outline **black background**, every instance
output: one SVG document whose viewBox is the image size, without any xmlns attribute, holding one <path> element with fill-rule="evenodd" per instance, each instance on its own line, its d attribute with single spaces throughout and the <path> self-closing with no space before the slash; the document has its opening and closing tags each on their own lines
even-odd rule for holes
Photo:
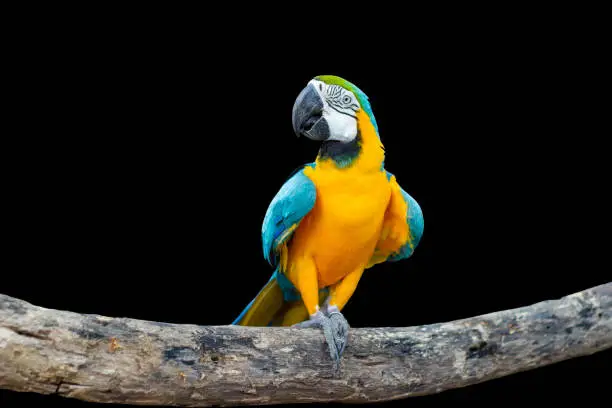
<svg viewBox="0 0 612 408">
<path fill-rule="evenodd" d="M 16 47 L 9 62 L 11 97 L 4 135 L 2 191 L 3 211 L 3 262 L 0 292 L 49 308 L 179 323 L 214 325 L 230 323 L 267 280 L 272 271 L 262 257 L 260 235 L 262 218 L 272 197 L 295 168 L 315 159 L 317 143 L 295 138 L 290 125 L 293 100 L 309 79 L 318 74 L 336 74 L 356 83 L 370 98 L 386 151 L 386 167 L 423 208 L 426 229 L 420 246 L 409 260 L 368 270 L 344 312 L 351 326 L 411 326 L 451 320 L 552 299 L 610 281 L 609 249 L 609 114 L 605 52 L 592 43 L 558 35 L 526 38 L 421 34 L 397 44 L 338 52 L 328 43 L 289 48 L 277 34 L 260 41 L 221 42 L 182 35 L 171 38 L 142 31 L 111 40 L 106 34 L 84 40 L 75 35 L 29 38 L 27 47 Z M 604 368 L 609 369 L 610 350 L 474 386 L 409 400 L 415 406 L 434 403 L 558 401 L 575 398 L 587 403 L 606 396 Z M 26 403 L 72 407 L 97 406 L 69 399 L 1 391 L 0 407 L 16 407 Z M 382 404 L 400 407 L 403 401 Z"/>
</svg>

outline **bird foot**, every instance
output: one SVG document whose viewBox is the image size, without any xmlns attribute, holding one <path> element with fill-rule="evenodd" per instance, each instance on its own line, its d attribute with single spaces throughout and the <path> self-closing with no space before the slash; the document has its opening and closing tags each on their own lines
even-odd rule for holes
<svg viewBox="0 0 612 408">
<path fill-rule="evenodd" d="M 340 359 L 346 346 L 349 326 L 345 318 L 337 309 L 332 307 L 328 311 L 328 316 L 319 310 L 311 316 L 309 320 L 294 325 L 294 327 L 307 328 L 317 327 L 322 329 L 326 341 L 328 345 L 330 356 L 334 363 L 335 369 L 338 370 L 340 365 Z"/>
<path fill-rule="evenodd" d="M 347 343 L 348 337 L 349 325 L 347 321 L 343 315 L 338 311 L 333 311 L 328 314 L 331 324 L 332 328 L 332 332 L 338 353 L 339 357 L 341 357 L 345 349 Z"/>
</svg>

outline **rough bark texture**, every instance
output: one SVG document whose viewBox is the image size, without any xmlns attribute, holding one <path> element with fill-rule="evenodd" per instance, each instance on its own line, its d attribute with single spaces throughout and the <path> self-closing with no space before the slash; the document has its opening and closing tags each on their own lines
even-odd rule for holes
<svg viewBox="0 0 612 408">
<path fill-rule="evenodd" d="M 12 390 L 61 395 L 95 402 L 190 406 L 265 404 L 324 401 L 371 402 L 435 393 L 452 388 L 457 388 L 603 350 L 612 346 L 612 282 L 559 299 L 456 321 L 411 328 L 353 328 L 349 334 L 349 341 L 339 373 L 334 372 L 321 332 L 313 329 L 178 325 L 123 318 L 113 318 L 46 309 L 0 294 L 0 387 Z"/>
</svg>

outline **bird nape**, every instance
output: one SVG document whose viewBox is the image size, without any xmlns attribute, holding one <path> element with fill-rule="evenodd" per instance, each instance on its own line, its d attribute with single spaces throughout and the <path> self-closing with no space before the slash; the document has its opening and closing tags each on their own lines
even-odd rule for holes
<svg viewBox="0 0 612 408">
<path fill-rule="evenodd" d="M 349 326 L 341 311 L 353 294 L 364 271 L 379 263 L 399 261 L 412 255 L 423 234 L 424 220 L 420 206 L 398 183 L 395 176 L 385 169 L 385 156 L 376 121 L 367 97 L 357 86 L 337 76 L 326 75 L 313 78 L 297 97 L 293 107 L 292 122 L 295 134 L 322 143 L 314 162 L 305 165 L 287 180 L 270 203 L 263 222 L 262 231 L 263 256 L 275 269 L 271 278 L 232 324 L 248 326 L 283 326 L 318 327 L 322 329 L 333 360 L 337 369 L 346 344 Z"/>
</svg>

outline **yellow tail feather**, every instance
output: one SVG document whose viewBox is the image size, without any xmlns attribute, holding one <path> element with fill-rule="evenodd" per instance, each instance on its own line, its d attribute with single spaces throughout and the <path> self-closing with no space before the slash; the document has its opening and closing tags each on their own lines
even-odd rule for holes
<svg viewBox="0 0 612 408">
<path fill-rule="evenodd" d="M 263 288 L 255 298 L 243 317 L 235 324 L 243 326 L 291 326 L 306 320 L 309 318 L 306 307 L 301 299 L 294 301 L 288 302 L 284 300 L 282 291 L 276 279 L 271 279 Z M 320 305 L 324 303 L 327 294 L 321 291 L 319 298 Z"/>
<path fill-rule="evenodd" d="M 272 321 L 274 317 L 283 306 L 283 295 L 276 279 L 271 279 L 264 287 L 255 298 L 247 312 L 238 324 L 244 326 L 267 326 Z"/>
</svg>

